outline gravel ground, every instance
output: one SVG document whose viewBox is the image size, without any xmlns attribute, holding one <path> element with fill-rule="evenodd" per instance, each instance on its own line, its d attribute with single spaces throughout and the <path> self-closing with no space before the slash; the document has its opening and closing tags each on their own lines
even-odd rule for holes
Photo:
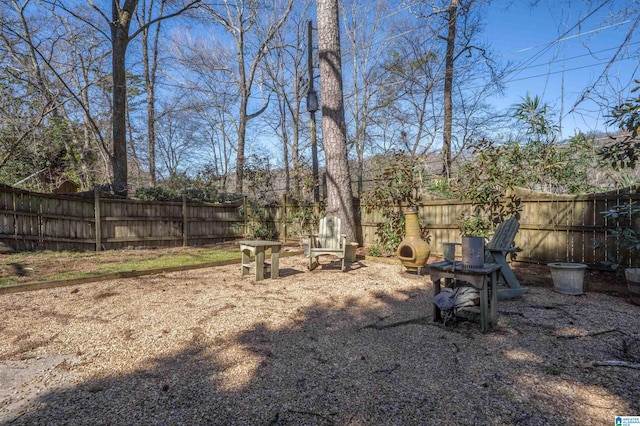
<svg viewBox="0 0 640 426">
<path fill-rule="evenodd" d="M 409 425 L 413 424 L 508 425 L 612 425 L 616 415 L 640 415 L 640 369 L 597 365 L 598 361 L 613 360 L 636 364 L 640 361 L 640 308 L 619 297 L 589 291 L 583 296 L 561 295 L 544 286 L 534 286 L 524 298 L 498 302 L 499 326 L 483 335 L 474 316 L 443 327 L 431 322 L 433 287 L 428 278 L 403 273 L 401 266 L 369 261 L 356 261 L 347 273 L 341 273 L 339 263 L 323 257 L 321 269 L 306 273 L 304 257 L 281 258 L 281 279 L 256 282 L 250 277 L 241 277 L 238 265 L 102 282 L 0 296 L 0 310 L 4 313 L 0 328 L 0 424 L 143 425 Z"/>
</svg>

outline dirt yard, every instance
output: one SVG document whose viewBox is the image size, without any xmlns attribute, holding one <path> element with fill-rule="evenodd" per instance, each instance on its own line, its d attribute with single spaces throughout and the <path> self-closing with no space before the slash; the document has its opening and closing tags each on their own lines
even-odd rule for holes
<svg viewBox="0 0 640 426">
<path fill-rule="evenodd" d="M 405 274 L 401 266 L 360 259 L 344 274 L 337 263 L 322 258 L 322 268 L 306 273 L 303 256 L 281 258 L 281 279 L 256 282 L 250 277 L 240 277 L 239 264 L 29 292 L 0 295 L 0 310 L 4 313 L 0 328 L 0 424 L 53 424 L 112 425 L 148 424 L 283 425 L 403 425 L 414 424 L 515 425 L 612 425 L 616 415 L 640 415 L 640 370 L 628 367 L 640 363 L 640 309 L 624 298 L 592 290 L 579 297 L 554 293 L 546 283 L 548 271 L 516 271 L 531 289 L 523 298 L 498 302 L 499 326 L 482 335 L 476 318 L 470 317 L 445 326 L 431 322 L 433 287 L 428 277 Z M 601 361 L 623 361 L 625 366 L 600 365 Z M 587 289 L 599 286 L 592 275 Z"/>
</svg>

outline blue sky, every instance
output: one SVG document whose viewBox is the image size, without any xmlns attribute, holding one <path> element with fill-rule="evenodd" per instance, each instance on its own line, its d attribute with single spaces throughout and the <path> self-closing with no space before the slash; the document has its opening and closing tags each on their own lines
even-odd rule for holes
<svg viewBox="0 0 640 426">
<path fill-rule="evenodd" d="M 640 77 L 638 73 L 640 36 L 634 36 L 630 50 L 623 55 L 626 59 L 617 61 L 610 65 L 607 79 L 598 79 L 638 17 L 614 19 L 608 16 L 609 6 L 618 7 L 624 2 L 612 1 L 587 17 L 602 1 L 589 9 L 584 1 L 562 2 L 542 1 L 534 8 L 529 7 L 529 1 L 516 1 L 497 0 L 489 8 L 484 36 L 494 50 L 504 60 L 512 62 L 517 70 L 507 77 L 506 96 L 490 100 L 494 105 L 505 108 L 518 102 L 529 92 L 533 96 L 538 95 L 555 110 L 557 118 L 562 113 L 563 136 L 571 136 L 578 131 L 604 130 L 607 109 L 588 99 L 578 103 L 586 89 L 596 84 L 592 92 L 610 90 L 605 98 L 611 105 L 631 96 L 632 80 Z M 580 21 L 580 26 L 572 29 Z"/>
</svg>

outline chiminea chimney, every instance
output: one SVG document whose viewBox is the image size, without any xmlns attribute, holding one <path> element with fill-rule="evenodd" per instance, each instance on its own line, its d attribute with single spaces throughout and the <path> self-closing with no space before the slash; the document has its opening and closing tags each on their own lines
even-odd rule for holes
<svg viewBox="0 0 640 426">
<path fill-rule="evenodd" d="M 428 259 L 430 254 L 430 248 L 429 244 L 420 238 L 420 232 L 417 209 L 414 207 L 409 207 L 405 213 L 405 237 L 398 247 L 397 254 L 403 265 L 409 270 L 414 270 L 419 272 L 420 268 L 426 265 Z"/>
</svg>

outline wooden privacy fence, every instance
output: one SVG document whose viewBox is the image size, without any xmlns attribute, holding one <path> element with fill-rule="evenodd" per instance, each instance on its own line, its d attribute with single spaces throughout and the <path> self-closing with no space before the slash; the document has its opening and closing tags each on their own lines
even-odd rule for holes
<svg viewBox="0 0 640 426">
<path fill-rule="evenodd" d="M 616 255 L 616 248 L 607 237 L 614 225 L 611 221 L 607 221 L 600 213 L 624 202 L 636 202 L 640 200 L 640 195 L 634 190 L 623 190 L 607 193 L 576 196 L 539 193 L 524 190 L 517 191 L 522 198 L 522 208 L 519 219 L 520 227 L 515 240 L 516 246 L 523 250 L 517 254 L 517 261 L 538 263 L 561 262 L 574 262 L 585 263 L 591 266 L 602 267 L 601 262 L 607 259 L 607 254 Z M 474 209 L 470 203 L 452 200 L 430 200 L 421 204 L 418 208 L 420 220 L 429 230 L 431 250 L 433 254 L 442 254 L 442 242 L 461 242 L 461 237 L 457 222 L 463 212 L 471 213 Z M 367 213 L 363 210 L 361 214 L 361 223 L 360 227 L 364 243 L 372 244 L 376 238 L 377 225 L 382 219 L 378 212 Z M 601 241 L 602 248 L 595 248 L 595 241 Z"/>
<path fill-rule="evenodd" d="M 101 198 L 97 192 L 89 198 L 36 193 L 5 187 L 0 187 L 0 240 L 16 250 L 95 250 L 131 247 L 166 247 L 188 245 L 201 245 L 242 238 L 246 224 L 238 210 L 242 202 L 219 204 L 192 202 L 154 202 Z M 606 259 L 606 252 L 615 253 L 615 248 L 605 240 L 612 227 L 599 213 L 621 203 L 640 200 L 640 195 L 635 191 L 621 191 L 609 193 L 576 196 L 522 193 L 521 225 L 515 244 L 523 250 L 517 256 L 518 261 L 542 263 L 553 262 L 578 262 L 596 266 Z M 419 205 L 419 217 L 429 230 L 432 254 L 442 253 L 442 241 L 460 242 L 460 235 L 457 225 L 460 214 L 473 210 L 469 203 L 452 200 L 428 200 Z M 311 216 L 317 219 L 321 214 L 318 205 L 291 205 L 284 196 L 280 204 L 267 208 L 267 226 L 279 240 L 295 240 L 318 227 L 311 221 L 305 232 L 302 218 Z M 369 246 L 375 243 L 378 224 L 384 220 L 378 211 L 367 212 L 357 205 L 360 214 L 357 223 L 358 240 L 362 245 Z M 605 241 L 605 249 L 595 250 L 593 240 Z"/>
<path fill-rule="evenodd" d="M 240 238 L 243 233 L 243 220 L 239 217 L 238 208 L 243 202 L 219 204 L 188 202 L 166 202 L 125 200 L 102 198 L 96 190 L 92 197 L 66 196 L 36 193 L 10 188 L 0 188 L 0 240 L 18 251 L 31 250 L 90 250 L 117 249 L 129 247 L 167 247 L 193 245 L 201 245 Z"/>
</svg>

